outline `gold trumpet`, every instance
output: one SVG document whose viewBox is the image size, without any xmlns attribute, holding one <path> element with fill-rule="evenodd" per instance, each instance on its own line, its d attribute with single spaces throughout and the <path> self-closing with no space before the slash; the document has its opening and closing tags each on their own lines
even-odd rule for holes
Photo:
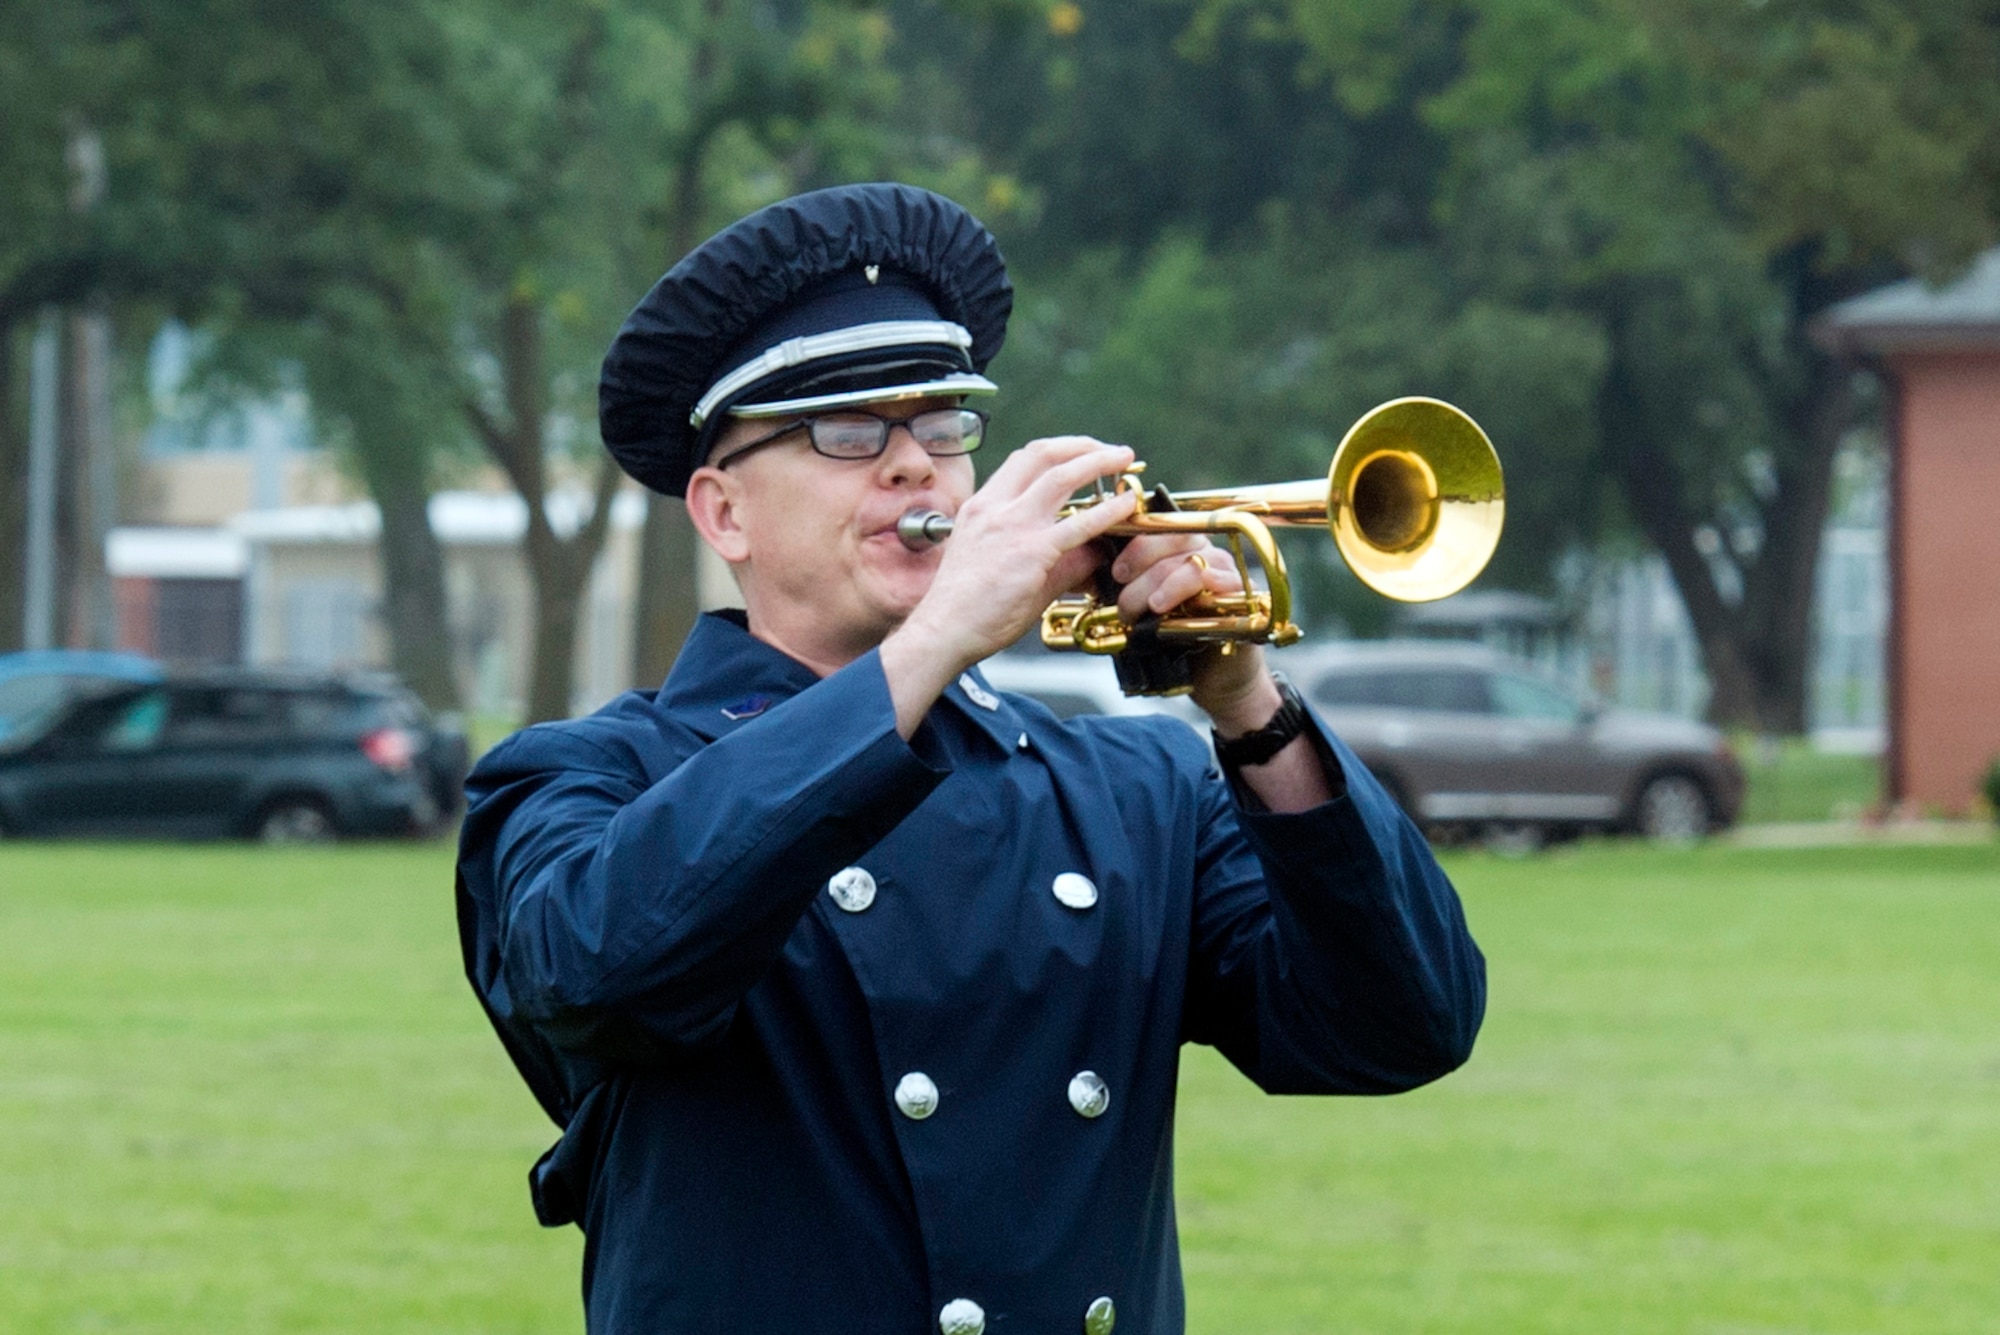
<svg viewBox="0 0 2000 1335">
<path fill-rule="evenodd" d="M 1302 633 L 1291 619 L 1291 585 L 1271 528 L 1326 526 L 1349 567 L 1364 583 L 1389 598 L 1410 602 L 1432 601 L 1461 590 L 1484 568 L 1497 544 L 1504 518 L 1504 488 L 1499 458 L 1485 432 L 1463 411 L 1439 400 L 1412 396 L 1382 403 L 1353 424 L 1337 448 L 1326 479 L 1187 492 L 1146 491 L 1137 465 L 1088 500 L 1071 504 L 1065 514 L 1127 490 L 1139 493 L 1139 510 L 1110 534 L 1205 533 L 1224 541 L 1236 562 L 1243 593 L 1197 596 L 1143 628 L 1144 645 L 1132 643 L 1142 629 L 1123 622 L 1111 590 L 1062 597 L 1045 610 L 1041 637 L 1048 647 L 1107 654 L 1207 643 L 1293 643 Z M 951 519 L 934 511 L 916 510 L 902 517 L 897 532 L 913 549 L 933 545 L 950 535 Z M 1253 578 L 1253 559 L 1263 573 L 1262 589 Z"/>
</svg>

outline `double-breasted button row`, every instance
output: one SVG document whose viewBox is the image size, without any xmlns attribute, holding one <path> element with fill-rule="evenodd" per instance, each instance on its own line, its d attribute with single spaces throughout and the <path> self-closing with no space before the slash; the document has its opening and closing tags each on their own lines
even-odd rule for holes
<svg viewBox="0 0 2000 1335">
<path fill-rule="evenodd" d="M 875 878 L 865 869 L 857 866 L 843 869 L 830 878 L 827 884 L 828 894 L 839 908 L 850 913 L 862 913 L 875 902 L 878 887 Z M 1058 902 L 1073 910 L 1084 910 L 1093 907 L 1099 899 L 1097 887 L 1088 877 L 1076 872 L 1064 872 L 1055 877 L 1050 890 Z"/>
<path fill-rule="evenodd" d="M 985 1328 L 985 1314 L 980 1304 L 968 1298 L 955 1298 L 944 1305 L 939 1314 L 940 1335 L 983 1335 Z M 1085 1310 L 1082 1326 L 1084 1335 L 1112 1335 L 1115 1324 L 1115 1306 L 1110 1296 L 1100 1296 L 1093 1300 Z"/>
<path fill-rule="evenodd" d="M 925 1072 L 911 1071 L 900 1077 L 894 1091 L 894 1100 L 901 1113 L 913 1120 L 922 1120 L 932 1115 L 940 1104 L 940 1093 L 935 1083 Z M 1108 1084 L 1093 1071 L 1085 1070 L 1077 1073 L 1069 1082 L 1067 1093 L 1070 1104 L 1079 1115 L 1093 1120 L 1108 1110 L 1110 1095 Z"/>
</svg>

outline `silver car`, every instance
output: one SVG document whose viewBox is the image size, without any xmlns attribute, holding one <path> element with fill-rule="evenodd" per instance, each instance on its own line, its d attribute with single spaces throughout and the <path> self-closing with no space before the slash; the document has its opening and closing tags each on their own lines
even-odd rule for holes
<svg viewBox="0 0 2000 1335">
<path fill-rule="evenodd" d="M 979 665 L 989 683 L 1003 691 L 1029 696 L 1046 705 L 1057 717 L 1066 719 L 1083 714 L 1132 715 L 1163 714 L 1180 719 L 1207 737 L 1206 721 L 1185 697 L 1126 697 L 1118 688 L 1114 667 L 1108 658 L 1080 653 L 1050 653 L 1037 648 L 994 655 Z"/>
<path fill-rule="evenodd" d="M 1272 657 L 1419 824 L 1435 832 L 1479 835 L 1520 846 L 1587 830 L 1626 830 L 1669 841 L 1691 840 L 1734 823 L 1744 797 L 1744 773 L 1718 729 L 1675 716 L 1611 708 L 1571 692 L 1531 664 L 1476 645 L 1433 641 L 1387 641 L 1287 650 Z"/>
</svg>

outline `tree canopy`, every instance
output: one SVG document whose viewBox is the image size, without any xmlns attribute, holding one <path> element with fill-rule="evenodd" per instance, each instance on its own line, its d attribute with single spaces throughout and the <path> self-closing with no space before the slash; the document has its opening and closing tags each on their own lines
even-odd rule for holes
<svg viewBox="0 0 2000 1335">
<path fill-rule="evenodd" d="M 169 313 L 234 338 L 247 357 L 297 367 L 321 417 L 407 539 L 390 562 L 398 644 L 435 628 L 445 602 L 420 503 L 465 450 L 488 449 L 539 518 L 551 486 L 610 487 L 590 427 L 596 362 L 630 301 L 708 229 L 779 195 L 833 181 L 898 176 L 954 193 L 995 227 L 1013 265 L 1021 300 L 1001 363 L 1000 439 L 1079 429 L 1134 443 L 1172 486 L 1283 480 L 1320 471 L 1349 422 L 1380 399 L 1425 392 L 1465 406 L 1500 444 L 1509 473 L 1509 533 L 1487 581 L 1546 587 L 1564 554 L 1620 542 L 1659 550 L 1690 608 L 1723 719 L 1788 730 L 1802 725 L 1811 581 L 1838 442 L 1855 417 L 1854 375 L 1813 348 L 1805 324 L 1834 300 L 1906 273 L 1946 277 L 1994 239 L 2000 185 L 2000 4 L 1993 0 L 1665 0 L 1159 0 L 1119 5 L 1050 0 L 460 2 L 344 0 L 303 8 L 261 0 L 3 0 L 0 20 L 0 471 L 22 476 L 25 331 L 43 306 L 102 303 L 134 351 Z M 563 621 L 602 535 L 562 535 L 530 521 L 544 632 L 534 713 L 560 712 L 568 693 Z M 1367 628 L 1385 609 L 1332 570 L 1322 543 L 1302 557 L 1318 607 Z M 649 537 L 649 622 L 693 579 L 686 536 Z M 78 203 L 78 151 L 93 147 L 105 164 L 101 199 Z M 447 697 L 449 670 L 404 647 L 397 665 Z M 0 638 L 19 625 L 12 562 L 0 564 Z M 19 545 L 19 485 L 0 489 L 0 540 Z"/>
</svg>

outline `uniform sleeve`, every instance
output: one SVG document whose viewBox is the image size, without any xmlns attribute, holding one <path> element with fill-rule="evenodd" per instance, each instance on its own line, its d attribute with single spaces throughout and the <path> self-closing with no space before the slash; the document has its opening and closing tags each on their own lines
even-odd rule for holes
<svg viewBox="0 0 2000 1335">
<path fill-rule="evenodd" d="M 700 1046 L 722 1035 L 744 993 L 767 972 L 825 879 L 881 839 L 926 797 L 949 771 L 922 731 L 913 745 L 900 738 L 879 661 L 872 653 L 681 760 L 653 783 L 635 758 L 585 731 L 531 730 L 495 753 L 473 777 L 460 874 L 490 927 L 485 974 L 473 980 L 503 1031 L 521 1026 L 565 1054 L 616 1061 L 649 1057 Z"/>
<path fill-rule="evenodd" d="M 1323 752 L 1341 766 L 1346 792 L 1321 806 L 1297 814 L 1247 810 L 1235 800 L 1221 776 L 1212 774 L 1200 787 L 1195 915 L 1185 1036 L 1219 1049 L 1261 1088 L 1274 1093 L 1390 1093 L 1412 1088 L 1451 1072 L 1468 1058 L 1485 1009 L 1485 962 L 1468 931 L 1457 894 L 1420 833 L 1354 755 L 1315 718 Z"/>
</svg>

